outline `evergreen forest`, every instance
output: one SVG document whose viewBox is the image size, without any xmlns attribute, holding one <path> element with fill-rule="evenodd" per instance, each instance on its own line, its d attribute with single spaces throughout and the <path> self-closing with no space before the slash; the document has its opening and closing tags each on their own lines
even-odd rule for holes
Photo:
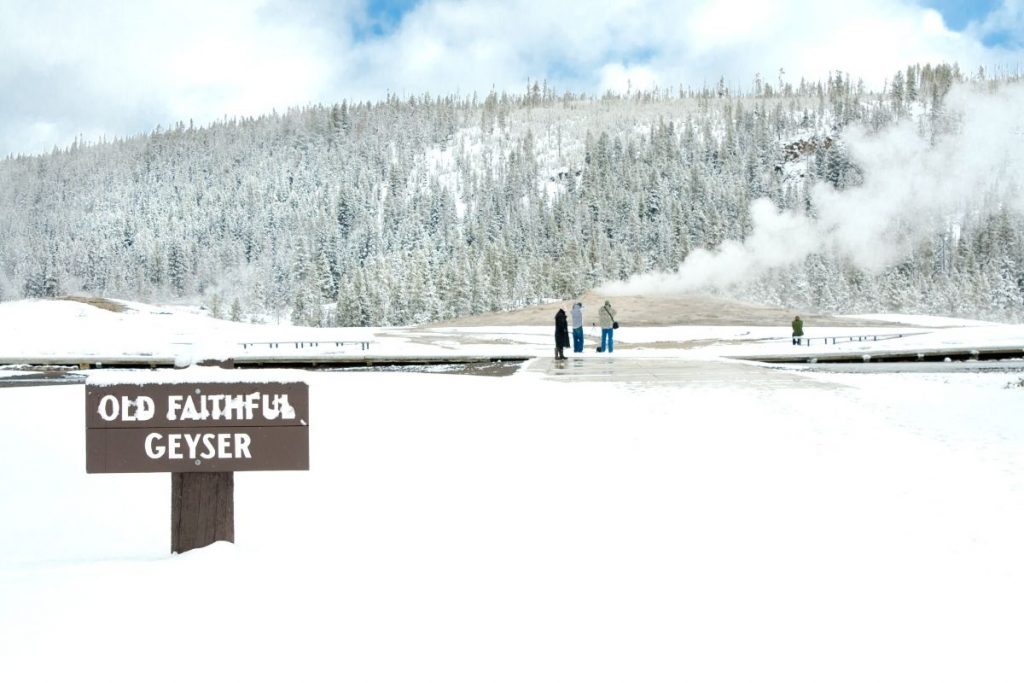
<svg viewBox="0 0 1024 683">
<path fill-rule="evenodd" d="M 861 182 L 861 171 L 848 155 L 843 134 L 854 123 L 874 132 L 910 119 L 925 141 L 946 131 L 943 100 L 955 83 L 998 89 L 1012 79 L 962 74 L 956 65 L 915 65 L 896 71 L 880 91 L 871 91 L 850 74 L 834 73 L 827 81 L 794 83 L 758 77 L 740 93 L 724 85 L 597 96 L 555 91 L 536 81 L 518 93 L 400 97 L 308 107 L 200 126 L 185 123 L 124 139 L 77 142 L 44 155 L 11 157 L 0 162 L 0 299 L 86 294 L 150 302 L 199 301 L 224 318 L 282 320 L 310 326 L 371 326 L 419 324 L 571 297 L 603 283 L 653 271 L 674 271 L 695 248 L 711 249 L 751 233 L 750 202 L 767 197 L 779 208 L 814 214 L 811 187 L 825 182 L 840 192 Z M 929 313 L 1005 321 L 1024 320 L 1024 218 L 1001 201 L 980 196 L 939 230 L 931 230 L 897 262 L 875 271 L 862 270 L 837 253 L 814 253 L 796 267 L 761 273 L 719 294 L 808 311 Z"/>
</svg>

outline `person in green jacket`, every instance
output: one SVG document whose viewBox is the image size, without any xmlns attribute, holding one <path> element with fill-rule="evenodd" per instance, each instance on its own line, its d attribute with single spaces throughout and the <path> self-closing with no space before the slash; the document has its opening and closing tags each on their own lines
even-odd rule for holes
<svg viewBox="0 0 1024 683">
<path fill-rule="evenodd" d="M 803 329 L 803 322 L 799 316 L 797 315 L 792 322 L 792 345 L 799 345 L 802 343 Z"/>
</svg>

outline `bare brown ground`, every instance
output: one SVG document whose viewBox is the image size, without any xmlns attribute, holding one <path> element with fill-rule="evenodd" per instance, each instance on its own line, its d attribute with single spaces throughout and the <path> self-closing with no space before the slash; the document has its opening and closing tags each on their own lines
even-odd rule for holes
<svg viewBox="0 0 1024 683">
<path fill-rule="evenodd" d="M 537 305 L 514 311 L 491 313 L 432 323 L 423 327 L 464 327 L 487 326 L 550 325 L 558 308 L 564 308 L 567 314 L 576 301 L 583 302 L 585 328 L 598 323 L 598 310 L 607 298 L 617 312 L 616 319 L 623 327 L 692 326 L 788 326 L 795 315 L 801 315 L 806 327 L 850 327 L 885 326 L 887 323 L 839 318 L 806 311 L 796 311 L 702 295 L 609 297 L 588 291 L 581 298 L 546 304 Z"/>
<path fill-rule="evenodd" d="M 91 305 L 106 310 L 119 313 L 127 310 L 126 307 L 118 303 L 104 298 L 97 297 L 69 296 L 59 297 L 63 300 L 76 302 Z"/>
</svg>

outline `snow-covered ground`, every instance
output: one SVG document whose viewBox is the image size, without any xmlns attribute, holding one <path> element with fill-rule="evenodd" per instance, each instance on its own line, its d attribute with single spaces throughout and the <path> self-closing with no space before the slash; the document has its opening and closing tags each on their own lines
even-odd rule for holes
<svg viewBox="0 0 1024 683">
<path fill-rule="evenodd" d="M 121 315 L 68 302 L 0 303 L 0 355 L 147 353 L 227 358 L 241 341 L 355 338 L 371 340 L 371 353 L 506 353 L 544 356 L 508 378 L 379 372 L 298 372 L 310 387 L 310 472 L 246 472 L 235 476 L 236 542 L 170 556 L 170 475 L 85 475 L 83 386 L 0 387 L 0 677 L 7 681 L 214 681 L 1020 681 L 1024 674 L 1018 646 L 1024 637 L 1024 447 L 1024 388 L 1012 387 L 1022 372 L 842 374 L 775 370 L 719 359 L 740 349 L 786 350 L 788 330 L 765 328 L 619 330 L 614 357 L 589 351 L 569 364 L 599 367 L 604 381 L 552 370 L 550 329 L 312 330 L 215 322 L 198 311 L 138 306 Z M 1024 343 L 1024 327 L 933 320 L 925 334 L 872 345 Z M 184 370 L 90 371 L 91 380 L 226 379 L 239 371 L 191 367 Z M 617 367 L 657 367 L 692 368 L 666 383 L 615 372 Z"/>
</svg>

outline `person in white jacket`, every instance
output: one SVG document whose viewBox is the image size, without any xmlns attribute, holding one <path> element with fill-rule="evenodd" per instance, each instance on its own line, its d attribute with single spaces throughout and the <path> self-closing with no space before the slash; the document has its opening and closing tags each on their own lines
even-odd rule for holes
<svg viewBox="0 0 1024 683">
<path fill-rule="evenodd" d="M 583 352 L 584 344 L 583 315 L 582 311 L 583 305 L 579 301 L 573 305 L 571 312 L 572 331 L 573 345 L 573 349 L 574 353 L 579 353 Z"/>
<path fill-rule="evenodd" d="M 599 310 L 599 318 L 602 331 L 601 341 L 601 345 L 599 349 L 611 353 L 613 350 L 613 333 L 616 311 L 611 306 L 610 301 L 605 300 L 604 304 Z"/>
</svg>

